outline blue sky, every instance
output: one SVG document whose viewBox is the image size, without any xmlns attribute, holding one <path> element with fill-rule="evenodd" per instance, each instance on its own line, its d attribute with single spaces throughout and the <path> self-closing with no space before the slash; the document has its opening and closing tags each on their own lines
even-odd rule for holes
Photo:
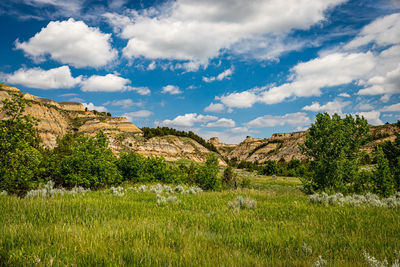
<svg viewBox="0 0 400 267">
<path fill-rule="evenodd" d="M 225 143 L 238 143 L 248 136 L 265 138 L 274 133 L 303 130 L 310 126 L 318 112 L 364 115 L 372 125 L 398 121 L 400 116 L 400 3 L 395 0 L 370 1 L 336 0 L 214 0 L 138 1 L 116 0 L 91 1 L 35 0 L 10 0 L 0 2 L 0 20 L 2 41 L 0 45 L 0 82 L 16 86 L 25 92 L 59 101 L 79 101 L 91 109 L 110 112 L 115 116 L 125 116 L 139 127 L 165 126 L 194 131 L 205 138 L 217 136 Z"/>
</svg>

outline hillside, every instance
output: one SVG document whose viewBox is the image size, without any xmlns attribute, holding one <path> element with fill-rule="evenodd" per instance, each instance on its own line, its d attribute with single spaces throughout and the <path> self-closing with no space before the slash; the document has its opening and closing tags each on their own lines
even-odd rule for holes
<svg viewBox="0 0 400 267">
<path fill-rule="evenodd" d="M 240 162 L 240 161 L 257 162 L 262 163 L 269 160 L 279 161 L 282 157 L 285 161 L 289 161 L 292 159 L 297 159 L 301 160 L 306 158 L 301 153 L 298 147 L 298 143 L 304 143 L 307 131 L 300 131 L 302 132 L 284 133 L 279 133 L 273 134 L 270 138 L 260 139 L 248 137 L 238 145 L 226 145 L 219 142 L 218 138 L 213 138 L 209 140 L 217 148 L 221 155 L 230 160 L 235 159 Z M 400 133 L 400 128 L 395 124 L 384 124 L 386 125 L 371 126 L 370 130 L 371 140 L 361 149 L 369 153 L 373 151 L 377 144 L 387 141 L 387 140 L 394 141 L 396 137 L 394 133 Z"/>
<path fill-rule="evenodd" d="M 186 137 L 168 136 L 154 137 L 147 139 L 143 137 L 143 132 L 132 123 L 123 117 L 112 117 L 102 113 L 87 110 L 81 103 L 69 102 L 56 102 L 52 100 L 32 95 L 28 93 L 24 93 L 24 98 L 32 104 L 26 108 L 26 113 L 40 119 L 40 123 L 36 127 L 45 147 L 54 148 L 57 140 L 68 132 L 89 134 L 94 136 L 100 129 L 108 136 L 110 148 L 118 155 L 121 151 L 129 151 L 133 150 L 140 154 L 147 156 L 162 156 L 170 161 L 174 161 L 183 158 L 189 159 L 198 162 L 205 162 L 207 155 L 212 152 L 194 140 Z M 10 92 L 22 93 L 19 89 L 6 85 L 0 85 L 0 101 L 5 98 L 10 98 Z M 5 114 L 0 114 L 0 119 L 4 119 Z"/>
</svg>

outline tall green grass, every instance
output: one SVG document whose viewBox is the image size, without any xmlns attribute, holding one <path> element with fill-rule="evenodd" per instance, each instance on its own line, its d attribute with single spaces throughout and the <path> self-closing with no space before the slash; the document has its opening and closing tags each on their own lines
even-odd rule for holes
<svg viewBox="0 0 400 267">
<path fill-rule="evenodd" d="M 253 189 L 240 191 L 206 192 L 195 195 L 176 195 L 182 202 L 157 205 L 155 193 L 139 193 L 128 190 L 123 197 L 116 197 L 108 190 L 76 195 L 57 196 L 49 199 L 20 199 L 10 196 L 0 196 L 0 265 L 18 266 L 23 265 L 50 265 L 107 266 L 111 265 L 172 266 L 309 266 L 321 256 L 332 266 L 359 266 L 364 264 L 363 250 L 379 259 L 393 260 L 394 250 L 400 250 L 400 210 L 368 207 L 324 206 L 310 203 L 305 195 L 296 188 L 296 181 L 274 184 L 268 177 L 263 184 L 260 177 L 255 183 L 262 184 L 262 190 Z M 255 199 L 258 207 L 254 210 L 233 210 L 227 203 L 236 199 L 239 195 Z"/>
</svg>

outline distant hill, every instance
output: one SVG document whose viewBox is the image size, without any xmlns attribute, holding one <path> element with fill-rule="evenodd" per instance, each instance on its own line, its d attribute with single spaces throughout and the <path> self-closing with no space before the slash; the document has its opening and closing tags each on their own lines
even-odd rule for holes
<svg viewBox="0 0 400 267">
<path fill-rule="evenodd" d="M 213 138 L 208 140 L 217 148 L 221 155 L 230 160 L 235 159 L 238 161 L 257 162 L 262 163 L 269 160 L 273 160 L 277 161 L 283 158 L 286 162 L 292 159 L 297 159 L 301 160 L 306 158 L 301 153 L 298 147 L 298 143 L 304 143 L 307 131 L 300 131 L 302 132 L 284 133 L 279 133 L 273 134 L 270 138 L 260 139 L 248 137 L 238 145 L 226 145 L 219 142 L 218 138 Z M 400 133 L 400 129 L 398 124 L 384 124 L 386 125 L 371 126 L 370 130 L 371 140 L 361 149 L 368 153 L 372 152 L 378 144 L 389 140 L 394 141 L 396 137 L 395 133 Z"/>
<path fill-rule="evenodd" d="M 54 148 L 57 140 L 68 132 L 79 133 L 85 133 L 90 135 L 94 135 L 101 129 L 108 137 L 109 141 L 109 145 L 115 154 L 119 154 L 123 151 L 135 151 L 140 154 L 147 156 L 164 156 L 166 160 L 173 161 L 183 158 L 192 160 L 198 162 L 204 162 L 211 151 L 199 143 L 194 139 L 188 137 L 168 135 L 156 136 L 149 138 L 145 138 L 143 131 L 123 117 L 113 117 L 103 112 L 91 111 L 87 110 L 81 103 L 71 102 L 56 102 L 50 99 L 34 96 L 28 93 L 24 93 L 24 97 L 32 106 L 25 108 L 27 113 L 41 120 L 36 128 L 45 147 Z M 10 98 L 10 93 L 14 92 L 21 93 L 20 89 L 6 85 L 0 84 L 0 101 L 5 98 Z M 0 114 L 0 119 L 4 119 L 5 114 Z M 222 159 L 220 162 L 223 166 L 225 164 Z M 204 144 L 208 144 L 203 140 Z"/>
</svg>

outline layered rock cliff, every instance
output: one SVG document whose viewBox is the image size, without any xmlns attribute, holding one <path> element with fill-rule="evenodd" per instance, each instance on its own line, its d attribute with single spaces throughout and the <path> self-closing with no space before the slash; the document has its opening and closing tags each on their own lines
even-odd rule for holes
<svg viewBox="0 0 400 267">
<path fill-rule="evenodd" d="M 229 160 L 236 159 L 238 162 L 243 161 L 262 163 L 269 160 L 273 160 L 277 161 L 283 158 L 286 162 L 292 159 L 297 159 L 301 160 L 306 158 L 301 152 L 298 146 L 299 143 L 304 143 L 307 134 L 306 130 L 301 132 L 287 133 L 278 133 L 274 134 L 269 138 L 263 139 L 259 139 L 248 137 L 238 145 L 225 145 L 215 140 L 209 140 L 214 144 L 221 154 Z M 387 141 L 394 141 L 396 137 L 395 133 L 400 133 L 400 128 L 395 124 L 384 124 L 386 125 L 375 126 L 371 126 L 370 131 L 371 141 L 361 148 L 368 153 L 373 152 L 378 144 Z"/>
<path fill-rule="evenodd" d="M 209 150 L 190 138 L 172 136 L 154 137 L 149 139 L 145 139 L 141 130 L 132 123 L 123 117 L 113 117 L 107 116 L 101 113 L 89 111 L 80 103 L 70 102 L 62 102 L 58 103 L 52 100 L 35 96 L 25 93 L 24 97 L 31 105 L 26 107 L 26 113 L 40 119 L 39 123 L 36 127 L 42 140 L 42 144 L 46 147 L 53 148 L 56 146 L 56 141 L 68 132 L 83 133 L 94 135 L 101 129 L 108 137 L 110 147 L 117 155 L 123 151 L 133 151 L 146 156 L 164 156 L 166 160 L 173 161 L 183 158 L 189 159 L 198 162 L 204 162 L 210 152 Z M 6 85 L 0 85 L 0 106 L 2 98 L 10 98 L 10 93 L 21 93 L 19 89 Z M 0 119 L 4 119 L 4 114 L 0 115 Z M 225 164 L 221 159 L 220 164 Z"/>
</svg>

